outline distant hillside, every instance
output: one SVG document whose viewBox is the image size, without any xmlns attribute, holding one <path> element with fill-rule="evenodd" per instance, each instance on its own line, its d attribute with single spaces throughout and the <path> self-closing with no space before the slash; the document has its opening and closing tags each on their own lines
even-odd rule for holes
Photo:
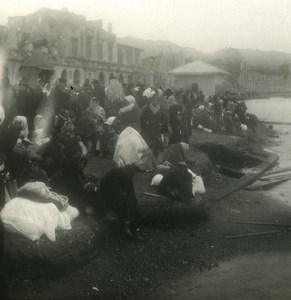
<svg viewBox="0 0 291 300">
<path fill-rule="evenodd" d="M 142 53 L 142 58 L 150 56 L 155 56 L 164 53 L 172 52 L 173 53 L 182 54 L 186 58 L 207 58 L 208 55 L 193 48 L 187 47 L 182 47 L 170 41 L 162 40 L 156 40 L 158 41 L 150 40 L 145 40 L 127 36 L 128 37 L 118 38 L 118 42 L 145 50 Z"/>
<path fill-rule="evenodd" d="M 266 51 L 254 49 L 238 49 L 242 57 L 246 60 L 246 65 L 252 67 L 262 66 L 264 69 L 272 71 L 278 71 L 278 66 L 282 64 L 287 61 L 291 62 L 291 55 L 290 53 L 286 53 L 274 51 Z M 226 55 L 227 49 L 222 49 L 213 53 L 213 57 L 216 59 L 222 59 L 226 57 Z"/>
<path fill-rule="evenodd" d="M 126 36 L 128 37 L 118 38 L 118 42 L 140 48 L 144 50 L 142 53 L 142 58 L 150 56 L 155 56 L 161 53 L 172 53 L 178 54 L 184 58 L 184 60 L 190 58 L 192 59 L 199 58 L 210 62 L 219 59 L 226 59 L 229 52 L 229 48 L 222 49 L 215 52 L 211 54 L 207 54 L 200 51 L 194 48 L 186 47 L 182 47 L 170 41 L 162 40 L 147 40 L 139 39 L 134 37 Z M 286 53 L 274 51 L 266 51 L 254 49 L 232 49 L 237 50 L 241 53 L 240 54 L 246 61 L 247 66 L 252 67 L 261 67 L 266 70 L 273 71 L 278 71 L 278 66 L 282 64 L 286 61 L 291 62 L 291 53 Z"/>
</svg>

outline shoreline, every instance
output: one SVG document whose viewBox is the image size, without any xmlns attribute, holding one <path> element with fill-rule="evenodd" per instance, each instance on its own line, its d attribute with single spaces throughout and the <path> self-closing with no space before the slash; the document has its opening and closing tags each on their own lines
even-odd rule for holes
<svg viewBox="0 0 291 300">
<path fill-rule="evenodd" d="M 189 274 L 194 274 L 198 276 L 203 272 L 217 267 L 220 263 L 242 255 L 256 253 L 263 251 L 282 251 L 291 246 L 291 242 L 289 238 L 273 236 L 265 236 L 254 238 L 232 240 L 226 241 L 223 236 L 251 232 L 255 229 L 241 224 L 229 224 L 227 220 L 245 221 L 286 222 L 290 219 L 291 209 L 279 201 L 274 200 L 258 191 L 239 190 L 220 201 L 210 201 L 209 218 L 203 220 L 180 217 L 179 222 L 173 222 L 171 216 L 160 224 L 153 227 L 143 227 L 142 231 L 146 241 L 142 243 L 134 243 L 106 232 L 102 233 L 94 245 L 93 250 L 94 255 L 90 261 L 81 264 L 67 275 L 50 278 L 42 278 L 32 279 L 27 276 L 25 282 L 13 279 L 9 284 L 12 292 L 11 299 L 17 299 L 25 296 L 29 299 L 67 298 L 72 299 L 86 299 L 90 296 L 100 299 L 159 299 L 156 295 L 166 295 L 177 282 Z M 258 137 L 253 137 L 252 141 L 242 148 L 253 153 L 262 153 L 263 146 L 272 144 L 272 140 L 260 132 L 264 132 L 264 126 L 261 122 Z M 241 141 L 239 137 L 217 135 L 217 137 L 200 131 L 195 131 L 193 139 L 200 136 L 200 140 L 219 142 L 223 144 L 223 138 L 235 145 Z M 232 182 L 222 178 L 217 174 L 212 174 L 207 186 L 209 192 L 214 192 L 224 184 Z"/>
</svg>

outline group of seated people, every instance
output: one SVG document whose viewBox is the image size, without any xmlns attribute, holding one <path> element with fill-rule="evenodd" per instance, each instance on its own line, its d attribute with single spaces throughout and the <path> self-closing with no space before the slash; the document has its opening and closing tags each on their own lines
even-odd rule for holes
<svg viewBox="0 0 291 300">
<path fill-rule="evenodd" d="M 83 171 L 86 165 L 90 154 L 113 160 L 115 167 L 99 181 L 95 191 L 99 191 L 103 199 L 108 205 L 108 209 L 117 211 L 128 234 L 132 236 L 137 233 L 136 219 L 137 211 L 132 179 L 135 170 L 150 171 L 155 170 L 158 164 L 164 164 L 163 177 L 159 191 L 169 197 L 176 199 L 192 199 L 192 182 L 197 176 L 191 172 L 183 154 L 180 161 L 175 161 L 178 152 L 182 153 L 187 147 L 192 127 L 200 125 L 204 128 L 221 130 L 230 133 L 239 132 L 242 124 L 247 119 L 246 108 L 243 104 L 227 99 L 222 100 L 215 96 L 211 100 L 201 94 L 193 99 L 189 92 L 157 89 L 134 87 L 125 91 L 123 98 L 106 98 L 101 106 L 99 95 L 91 97 L 88 107 L 79 106 L 81 100 L 80 95 L 77 91 L 72 90 L 66 106 L 55 103 L 55 109 L 53 113 L 35 114 L 28 117 L 21 115 L 16 115 L 5 120 L 5 110 L 0 108 L 0 153 L 5 165 L 6 173 L 2 172 L 2 182 L 6 180 L 9 171 L 9 177 L 16 181 L 18 187 L 28 182 L 39 181 L 52 186 L 59 191 L 73 199 L 77 200 L 82 198 L 86 181 Z M 163 162 L 163 153 L 169 148 L 179 151 L 170 158 Z M 181 177 L 186 180 L 181 186 L 189 185 L 184 189 L 180 188 L 172 182 L 181 182 Z M 164 170 L 168 170 L 170 175 L 165 176 Z M 114 82 L 114 90 L 119 83 Z M 2 197 L 1 207 L 5 204 Z M 116 189 L 111 188 L 116 185 Z"/>
<path fill-rule="evenodd" d="M 219 133 L 234 134 L 239 135 L 249 129 L 253 132 L 255 132 L 258 121 L 256 116 L 247 112 L 247 107 L 244 101 L 238 101 L 233 97 L 229 96 L 231 95 L 226 94 L 225 96 L 219 97 L 217 94 L 212 97 L 205 96 L 203 101 L 201 102 L 199 106 L 195 108 L 193 114 L 194 116 L 193 121 L 195 125 L 198 128 L 210 133 L 213 132 Z"/>
</svg>

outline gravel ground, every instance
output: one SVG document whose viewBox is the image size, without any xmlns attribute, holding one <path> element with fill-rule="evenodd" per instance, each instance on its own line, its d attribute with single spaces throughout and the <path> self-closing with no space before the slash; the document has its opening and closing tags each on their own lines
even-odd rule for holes
<svg viewBox="0 0 291 300">
<path fill-rule="evenodd" d="M 61 270 L 60 274 L 54 274 L 44 279 L 19 278 L 9 274 L 8 279 L 8 287 L 11 299 L 154 299 L 158 299 L 157 295 L 171 291 L 178 279 L 191 274 L 199 274 L 205 270 L 209 270 L 219 265 L 219 263 L 244 254 L 273 251 L 282 251 L 290 249 L 291 245 L 290 233 L 231 240 L 226 240 L 224 236 L 267 230 L 262 226 L 252 226 L 232 224 L 227 221 L 232 220 L 259 221 L 289 223 L 291 210 L 281 203 L 259 192 L 251 192 L 242 190 L 217 203 L 210 203 L 210 208 L 206 215 L 201 211 L 201 217 L 197 216 L 183 223 L 183 218 L 179 218 L 173 223 L 171 219 L 164 221 L 158 226 L 145 226 L 141 229 L 145 242 L 132 242 L 120 236 L 115 235 L 108 229 L 101 231 L 92 252 L 93 255 L 89 256 L 86 263 L 83 262 L 68 271 Z M 215 189 L 216 176 L 215 173 L 208 187 L 210 191 Z M 93 225 L 95 220 L 90 217 Z M 42 268 L 41 263 L 37 268 Z"/>
</svg>

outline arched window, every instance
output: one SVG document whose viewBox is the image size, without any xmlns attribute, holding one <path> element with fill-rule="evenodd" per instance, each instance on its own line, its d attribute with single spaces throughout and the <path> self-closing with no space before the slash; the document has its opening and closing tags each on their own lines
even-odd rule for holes
<svg viewBox="0 0 291 300">
<path fill-rule="evenodd" d="M 80 86 L 80 80 L 81 78 L 80 71 L 76 69 L 74 72 L 73 77 L 73 85 L 76 86 Z"/>
<path fill-rule="evenodd" d="M 61 78 L 64 79 L 68 80 L 67 79 L 67 71 L 68 70 L 64 69 L 61 74 Z"/>
</svg>

